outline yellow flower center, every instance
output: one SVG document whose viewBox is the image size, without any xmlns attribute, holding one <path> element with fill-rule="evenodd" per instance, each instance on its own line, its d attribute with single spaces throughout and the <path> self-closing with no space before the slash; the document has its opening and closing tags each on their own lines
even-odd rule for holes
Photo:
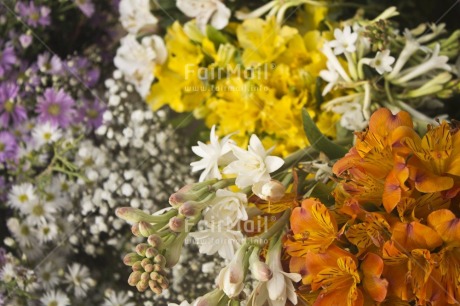
<svg viewBox="0 0 460 306">
<path fill-rule="evenodd" d="M 52 104 L 48 107 L 48 112 L 50 115 L 57 116 L 61 113 L 61 108 L 59 104 L 54 103 Z"/>
</svg>

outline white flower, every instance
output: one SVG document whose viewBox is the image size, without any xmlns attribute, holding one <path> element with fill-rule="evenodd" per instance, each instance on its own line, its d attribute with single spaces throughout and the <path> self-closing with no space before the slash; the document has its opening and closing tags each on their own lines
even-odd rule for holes
<svg viewBox="0 0 460 306">
<path fill-rule="evenodd" d="M 37 237 L 41 243 L 42 243 L 54 240 L 57 236 L 58 232 L 58 228 L 56 224 L 54 223 L 44 223 L 46 224 L 41 224 L 38 226 Z"/>
<path fill-rule="evenodd" d="M 185 301 L 181 302 L 181 304 L 172 303 L 168 303 L 168 306 L 190 306 L 194 305 L 187 302 L 188 301 Z"/>
<path fill-rule="evenodd" d="M 229 260 L 233 258 L 236 249 L 240 246 L 243 239 L 243 234 L 239 231 L 235 231 L 219 228 L 212 228 L 190 233 L 190 237 L 195 239 L 196 243 L 199 247 L 199 252 L 202 254 L 212 255 L 217 253 L 223 258 Z"/>
<path fill-rule="evenodd" d="M 199 161 L 193 162 L 190 164 L 192 167 L 192 172 L 203 170 L 199 180 L 201 182 L 206 180 L 215 178 L 220 179 L 222 178 L 219 168 L 219 166 L 224 166 L 234 159 L 234 157 L 232 153 L 230 135 L 225 137 L 220 142 L 218 137 L 215 133 L 215 126 L 212 126 L 210 137 L 210 144 L 205 144 L 199 141 L 197 146 L 193 146 L 192 151 L 203 159 Z"/>
<path fill-rule="evenodd" d="M 210 228 L 214 228 L 216 224 L 225 228 L 231 229 L 233 227 L 240 221 L 244 221 L 248 219 L 248 216 L 245 207 L 247 204 L 247 199 L 246 194 L 242 193 L 237 193 L 222 189 L 216 190 L 216 196 L 209 205 L 211 205 L 204 218 L 206 221 L 214 225 L 209 226 Z"/>
<path fill-rule="evenodd" d="M 154 70 L 156 65 L 164 63 L 167 57 L 167 52 L 166 47 L 162 38 L 156 35 L 144 37 L 140 44 L 137 40 L 134 34 L 129 34 L 121 39 L 121 45 L 117 51 L 117 55 L 114 59 L 114 64 L 124 75 L 126 80 L 135 86 L 139 94 L 144 98 L 147 96 L 151 85 L 154 80 Z"/>
<path fill-rule="evenodd" d="M 11 263 L 7 263 L 1 268 L 0 273 L 0 279 L 5 283 L 11 282 L 13 280 L 17 277 L 17 273 L 13 264 Z"/>
<path fill-rule="evenodd" d="M 95 286 L 95 282 L 90 276 L 89 269 L 85 266 L 83 266 L 77 263 L 74 263 L 70 266 L 68 266 L 68 273 L 65 274 L 66 281 L 69 285 L 69 290 L 73 289 L 75 296 L 81 298 L 85 297 L 87 292 L 91 287 Z"/>
<path fill-rule="evenodd" d="M 323 91 L 322 94 L 324 96 L 328 93 L 335 87 L 339 80 L 339 75 L 332 65 L 331 61 L 327 61 L 327 66 L 328 70 L 324 70 L 320 71 L 320 76 L 324 81 L 328 82 Z"/>
<path fill-rule="evenodd" d="M 281 263 L 281 244 L 279 241 L 272 249 L 268 251 L 267 259 L 267 263 L 272 273 L 271 279 L 266 282 L 260 282 L 251 295 L 248 305 L 253 306 L 261 306 L 266 305 L 267 301 L 269 306 L 285 306 L 288 299 L 295 305 L 297 304 L 297 297 L 293 283 L 301 281 L 301 275 L 297 273 L 288 273 L 284 272 Z"/>
<path fill-rule="evenodd" d="M 209 22 L 215 28 L 219 30 L 225 28 L 229 21 L 231 15 L 231 11 L 219 0 L 177 0 L 176 3 L 177 7 L 186 15 L 192 18 L 196 18 L 197 25 L 204 34 L 206 31 L 206 24 Z"/>
<path fill-rule="evenodd" d="M 233 298 L 237 297 L 241 292 L 243 290 L 244 286 L 245 273 L 243 265 L 244 259 L 247 249 L 248 248 L 243 246 L 239 249 L 237 253 L 232 259 L 228 266 L 227 266 L 221 270 L 216 280 L 217 283 L 220 289 L 223 290 L 228 297 Z"/>
<path fill-rule="evenodd" d="M 58 273 L 58 268 L 53 261 L 49 261 L 45 264 L 40 266 L 39 270 L 37 273 L 38 278 L 40 283 L 44 288 L 44 289 L 49 290 L 56 287 L 59 284 L 60 280 Z"/>
<path fill-rule="evenodd" d="M 398 84 L 406 83 L 420 76 L 424 75 L 428 72 L 433 70 L 437 70 L 441 69 L 442 70 L 451 71 L 452 67 L 448 64 L 449 58 L 446 56 L 439 56 L 440 50 L 440 45 L 438 42 L 433 49 L 431 57 L 417 66 L 409 68 L 401 72 L 401 76 L 397 79 L 392 82 Z"/>
<path fill-rule="evenodd" d="M 378 51 L 375 57 L 375 58 L 371 60 L 370 65 L 372 67 L 376 69 L 378 73 L 382 75 L 386 72 L 390 72 L 392 71 L 392 67 L 391 65 L 395 62 L 395 58 L 391 56 L 390 55 L 390 50 L 383 50 L 382 52 Z"/>
<path fill-rule="evenodd" d="M 259 182 L 271 180 L 270 174 L 280 168 L 284 163 L 283 159 L 275 156 L 268 156 L 272 149 L 266 151 L 257 135 L 251 135 L 249 146 L 247 151 L 240 148 L 235 145 L 232 146 L 232 150 L 237 160 L 232 162 L 224 169 L 224 173 L 229 174 L 237 174 L 236 185 L 240 188 L 244 188 Z"/>
<path fill-rule="evenodd" d="M 150 0 L 121 0 L 119 6 L 120 17 L 120 21 L 123 26 L 129 33 L 136 34 L 142 30 L 150 27 L 154 27 L 158 23 L 158 19 L 151 13 L 150 8 Z"/>
<path fill-rule="evenodd" d="M 27 222 L 32 225 L 44 225 L 48 223 L 48 221 L 54 221 L 54 215 L 56 212 L 56 207 L 50 203 L 44 203 L 40 201 L 36 201 L 29 206 L 24 213 L 25 213 Z"/>
<path fill-rule="evenodd" d="M 46 123 L 39 124 L 33 129 L 32 134 L 33 139 L 35 144 L 37 147 L 41 147 L 45 144 L 50 144 L 55 142 L 62 138 L 62 132 L 58 127 L 54 125 L 49 122 L 44 122 Z"/>
<path fill-rule="evenodd" d="M 29 183 L 25 183 L 13 186 L 8 196 L 8 205 L 13 208 L 20 210 L 21 212 L 25 212 L 31 204 L 35 202 L 37 199 L 35 191 L 35 187 Z"/>
<path fill-rule="evenodd" d="M 37 244 L 38 242 L 35 236 L 34 237 L 34 232 L 30 225 L 26 222 L 21 222 L 16 218 L 11 218 L 7 220 L 7 226 L 9 230 L 22 248 L 31 246 Z"/>
<path fill-rule="evenodd" d="M 286 191 L 286 189 L 284 185 L 280 182 L 276 180 L 272 180 L 268 182 L 260 182 L 253 185 L 252 190 L 256 196 L 257 195 L 260 198 L 267 201 L 277 201 L 281 199 L 284 195 Z"/>
<path fill-rule="evenodd" d="M 342 114 L 340 122 L 341 126 L 349 130 L 354 131 L 359 131 L 364 129 L 368 125 L 368 121 L 365 118 L 363 112 L 362 107 L 360 103 L 355 101 L 351 103 L 347 103 L 333 107 L 332 109 L 335 113 Z"/>
<path fill-rule="evenodd" d="M 135 302 L 129 302 L 130 298 L 127 293 L 123 291 L 119 292 L 118 293 L 112 290 L 107 294 L 107 295 L 102 306 L 135 306 Z"/>
<path fill-rule="evenodd" d="M 329 42 L 331 48 L 334 48 L 334 53 L 337 55 L 347 52 L 351 53 L 356 51 L 356 42 L 358 38 L 358 33 L 352 33 L 352 30 L 350 26 L 345 26 L 343 31 L 338 28 L 334 30 L 334 34 L 335 40 Z"/>
<path fill-rule="evenodd" d="M 40 298 L 40 302 L 45 306 L 66 306 L 70 305 L 70 301 L 66 294 L 58 290 L 59 291 L 49 291 L 44 295 Z"/>
<path fill-rule="evenodd" d="M 337 57 L 332 50 L 330 44 L 330 42 L 323 44 L 322 53 L 323 51 L 324 55 L 328 58 L 327 66 L 330 72 L 335 71 L 338 73 L 341 78 L 347 82 L 352 82 L 351 78 L 349 76 L 342 66 L 340 62 Z M 334 80 L 335 82 L 336 80 L 334 75 L 327 74 L 324 76 L 326 76 L 325 80 L 329 82 L 333 82 L 335 86 Z M 331 88 L 333 87 L 332 85 Z"/>
</svg>

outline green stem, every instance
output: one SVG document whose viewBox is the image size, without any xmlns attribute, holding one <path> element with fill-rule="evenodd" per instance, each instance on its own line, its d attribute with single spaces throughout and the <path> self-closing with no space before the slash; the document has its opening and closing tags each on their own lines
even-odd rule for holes
<svg viewBox="0 0 460 306">
<path fill-rule="evenodd" d="M 261 246 L 265 245 L 267 240 L 268 240 L 283 230 L 286 225 L 288 224 L 290 217 L 291 213 L 291 209 L 287 209 L 283 214 L 280 219 L 278 219 L 274 225 L 264 233 L 258 236 L 250 238 L 247 239 L 247 243 L 251 244 L 249 245 Z"/>
</svg>

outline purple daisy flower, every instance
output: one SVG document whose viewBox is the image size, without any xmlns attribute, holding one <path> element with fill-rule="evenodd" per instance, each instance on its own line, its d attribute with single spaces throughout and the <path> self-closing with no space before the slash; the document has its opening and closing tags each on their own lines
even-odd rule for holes
<svg viewBox="0 0 460 306">
<path fill-rule="evenodd" d="M 62 62 L 60 58 L 56 55 L 54 55 L 51 57 L 50 53 L 46 52 L 38 56 L 37 63 L 38 66 L 40 71 L 44 73 L 56 75 L 57 74 L 61 74 L 62 72 Z"/>
<path fill-rule="evenodd" d="M 73 107 L 75 103 L 71 96 L 68 95 L 63 89 L 56 91 L 51 88 L 47 88 L 42 97 L 39 97 L 36 109 L 37 113 L 39 114 L 38 119 L 41 122 L 49 122 L 64 128 L 68 127 L 74 114 L 74 110 Z"/>
<path fill-rule="evenodd" d="M 17 143 L 14 136 L 10 133 L 6 131 L 2 131 L 1 133 L 0 131 L 0 163 L 2 163 L 8 160 L 10 160 L 15 159 L 18 151 L 18 148 Z"/>
<path fill-rule="evenodd" d="M 4 77 L 5 75 L 11 68 L 16 62 L 17 58 L 16 57 L 15 52 L 13 47 L 7 44 L 3 50 L 0 50 L 0 78 Z"/>
<path fill-rule="evenodd" d="M 19 96 L 19 85 L 12 83 L 4 83 L 0 85 L 0 127 L 4 128 L 8 127 L 11 121 L 15 126 L 19 124 L 27 119 L 27 114 L 26 110 L 23 106 L 18 104 Z"/>
<path fill-rule="evenodd" d="M 95 102 L 90 103 L 89 101 L 82 106 L 79 110 L 79 118 L 78 118 L 80 122 L 85 122 L 89 125 L 94 129 L 98 128 L 102 125 L 103 121 L 103 115 L 106 109 L 105 105 L 104 105 L 98 100 L 93 101 Z"/>
<path fill-rule="evenodd" d="M 94 14 L 95 10 L 95 6 L 92 2 L 91 0 L 74 0 L 75 3 L 83 13 L 86 17 L 90 17 Z"/>
<path fill-rule="evenodd" d="M 17 9 L 21 17 L 24 18 L 26 23 L 30 26 L 34 27 L 38 27 L 39 25 L 43 26 L 47 26 L 51 24 L 51 18 L 50 14 L 51 12 L 50 8 L 43 6 L 36 6 L 34 1 L 30 1 L 28 5 L 23 2 L 19 2 L 17 5 Z"/>
</svg>

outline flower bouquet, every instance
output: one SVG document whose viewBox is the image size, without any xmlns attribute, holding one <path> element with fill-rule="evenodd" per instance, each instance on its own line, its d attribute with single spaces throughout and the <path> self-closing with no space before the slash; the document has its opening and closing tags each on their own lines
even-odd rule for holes
<svg viewBox="0 0 460 306">
<path fill-rule="evenodd" d="M 200 174 L 197 182 L 186 184 L 169 197 L 170 207 L 155 212 L 129 207 L 119 207 L 115 214 L 131 224 L 133 235 L 143 240 L 122 260 L 132 270 L 127 283 L 141 292 L 151 291 L 159 295 L 167 292 L 172 279 L 168 271 L 180 261 L 182 246 L 195 243 L 203 255 L 218 255 L 224 264 L 216 278 L 215 289 L 189 303 L 184 299 L 180 305 L 454 305 L 460 300 L 460 267 L 459 202 L 459 125 L 444 114 L 446 101 L 459 93 L 459 30 L 449 32 L 442 23 L 422 23 L 416 27 L 404 28 L 396 21 L 400 12 L 393 6 L 369 18 L 363 9 L 347 15 L 351 8 L 342 2 L 302 1 L 273 1 L 257 4 L 232 3 L 230 8 L 218 0 L 177 1 L 171 10 L 160 5 L 156 11 L 145 2 L 142 10 L 125 10 L 143 22 L 125 25 L 130 33 L 122 40 L 114 63 L 155 112 L 166 106 L 178 113 L 190 113 L 210 129 L 209 139 L 191 148 L 199 159 L 190 164 L 192 171 Z M 152 29 L 152 24 L 157 24 L 151 11 L 181 12 L 192 19 L 183 23 L 175 21 L 165 28 L 164 35 Z"/>
</svg>

